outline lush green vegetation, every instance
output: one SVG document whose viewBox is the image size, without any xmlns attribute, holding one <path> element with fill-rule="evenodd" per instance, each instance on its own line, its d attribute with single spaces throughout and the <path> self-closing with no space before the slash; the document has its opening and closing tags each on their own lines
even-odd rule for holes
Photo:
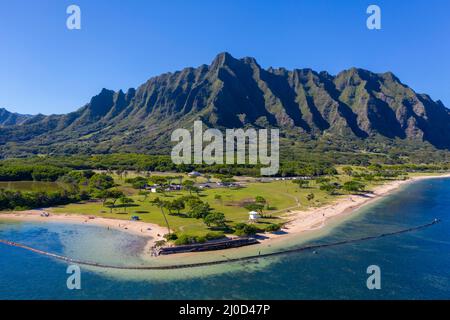
<svg viewBox="0 0 450 320">
<path fill-rule="evenodd" d="M 134 201 L 126 207 L 120 201 L 114 202 L 120 194 L 107 199 L 100 199 L 96 202 L 88 201 L 80 203 L 76 203 L 52 209 L 56 213 L 74 213 L 90 215 L 99 215 L 112 218 L 129 219 L 136 214 L 144 221 L 155 223 L 164 226 L 168 223 L 170 227 L 179 236 L 186 234 L 191 237 L 203 237 L 212 232 L 222 235 L 226 233 L 234 233 L 234 224 L 248 221 L 248 212 L 246 208 L 249 203 L 257 203 L 254 194 L 259 194 L 258 201 L 262 197 L 266 198 L 268 205 L 264 208 L 265 217 L 257 222 L 262 230 L 274 223 L 283 222 L 277 212 L 288 207 L 296 207 L 296 197 L 298 190 L 286 181 L 277 181 L 266 183 L 249 182 L 244 188 L 222 188 L 201 190 L 197 193 L 192 193 L 188 190 L 152 193 L 143 194 L 142 190 L 133 188 L 132 185 L 117 179 L 117 185 L 109 191 L 117 190 Z M 318 195 L 316 204 L 320 205 L 322 198 Z M 318 192 L 326 197 L 326 193 Z"/>
<path fill-rule="evenodd" d="M 28 180 L 47 181 L 54 181 L 72 170 L 102 170 L 110 173 L 114 172 L 120 175 L 126 171 L 132 171 L 144 175 L 151 172 L 171 172 L 186 173 L 194 170 L 208 174 L 220 174 L 236 176 L 259 176 L 259 167 L 252 165 L 174 165 L 169 156 L 160 156 L 136 154 L 107 154 L 103 155 L 42 156 L 14 159 L 5 159 L 0 161 L 0 181 L 24 181 Z M 411 158 L 398 155 L 395 161 L 384 154 L 373 152 L 366 153 L 342 152 L 337 152 L 330 149 L 322 152 L 304 147 L 298 150 L 293 146 L 292 152 L 282 154 L 280 176 L 314 176 L 336 174 L 336 166 L 343 165 L 366 166 L 379 164 L 391 170 L 412 172 L 425 171 L 433 172 L 450 169 L 450 158 L 442 157 L 433 158 L 430 154 L 422 155 L 418 153 Z"/>
<path fill-rule="evenodd" d="M 25 209 L 47 207 L 66 204 L 74 202 L 78 202 L 87 198 L 87 194 L 79 193 L 71 193 L 66 191 L 52 192 L 27 192 L 3 190 L 0 190 L 0 210 L 10 209 L 11 210 L 21 210 Z"/>
<path fill-rule="evenodd" d="M 116 186 L 109 190 L 117 190 L 118 194 L 110 196 L 110 201 L 88 202 L 73 204 L 53 209 L 57 213 L 78 213 L 124 219 L 128 219 L 137 214 L 142 220 L 168 226 L 176 233 L 169 238 L 178 243 L 201 242 L 212 232 L 216 232 L 215 236 L 231 233 L 239 235 L 250 235 L 255 232 L 266 231 L 272 232 L 278 230 L 283 222 L 282 216 L 287 210 L 302 209 L 324 205 L 345 194 L 358 193 L 368 190 L 388 179 L 397 179 L 406 176 L 406 172 L 394 168 L 388 169 L 378 166 L 368 167 L 337 168 L 337 174 L 318 177 L 301 183 L 296 180 L 275 180 L 268 182 L 260 182 L 251 179 L 246 182 L 244 187 L 234 188 L 198 189 L 194 192 L 188 188 L 176 191 L 165 191 L 161 187 L 156 194 L 142 191 L 143 184 L 156 181 L 165 186 L 182 181 L 184 186 L 193 186 L 193 181 L 182 175 L 151 176 L 147 178 L 134 176 L 125 178 L 113 175 L 116 179 Z M 259 211 L 263 218 L 247 227 L 249 210 Z M 124 196 L 133 200 L 129 205 L 114 200 Z"/>
<path fill-rule="evenodd" d="M 137 215 L 141 220 L 165 226 L 174 231 L 167 238 L 179 244 L 201 242 L 228 234 L 249 235 L 262 231 L 273 232 L 279 230 L 283 221 L 282 215 L 288 210 L 303 209 L 324 205 L 345 194 L 364 192 L 389 179 L 401 179 L 413 174 L 444 171 L 449 169 L 449 164 L 387 164 L 373 163 L 366 166 L 342 165 L 335 166 L 320 161 L 313 165 L 304 165 L 300 162 L 284 162 L 282 175 L 302 175 L 303 179 L 262 181 L 250 176 L 240 177 L 229 173 L 241 174 L 256 168 L 236 166 L 224 173 L 217 167 L 205 168 L 201 166 L 183 167 L 174 166 L 166 157 L 137 155 L 116 155 L 58 157 L 39 157 L 0 161 L 0 181 L 8 181 L 8 188 L 3 188 L 0 182 L 0 210 L 18 210 L 51 206 L 54 213 L 71 213 L 101 216 L 128 220 Z M 25 180 L 36 181 L 28 183 L 51 183 L 62 187 L 56 189 L 28 190 L 11 188 L 10 184 L 18 183 L 23 184 Z M 201 189 L 197 183 L 216 182 L 232 186 L 209 189 Z M 257 211 L 263 217 L 254 223 L 248 224 L 248 211 Z M 194 169 L 205 174 L 201 177 L 191 178 L 185 173 Z M 168 190 L 175 183 L 183 186 L 182 190 Z M 156 193 L 149 192 L 148 185 L 157 184 Z M 174 170 L 171 172 L 154 172 L 154 170 Z M 239 180 L 242 186 L 234 185 Z"/>
<path fill-rule="evenodd" d="M 50 165 L 45 165 L 35 164 L 31 165 L 23 164 L 6 164 L 4 163 L 0 165 L 0 181 L 55 181 L 69 171 L 67 168 Z"/>
<path fill-rule="evenodd" d="M 75 156 L 41 156 L 19 159 L 8 159 L 0 161 L 0 181 L 23 180 L 54 181 L 66 173 L 71 170 L 101 170 L 120 173 L 129 170 L 143 173 L 156 171 L 165 172 L 171 171 L 180 173 L 184 172 L 199 171 L 203 173 L 231 175 L 236 176 L 259 176 L 260 172 L 260 166 L 254 165 L 175 165 L 172 161 L 169 156 L 159 156 L 135 154 L 110 154 L 104 155 L 85 156 L 83 155 Z M 298 162 L 286 162 L 281 164 L 280 175 L 317 175 L 330 174 L 336 171 L 330 162 L 316 162 L 316 164 L 304 163 Z"/>
</svg>

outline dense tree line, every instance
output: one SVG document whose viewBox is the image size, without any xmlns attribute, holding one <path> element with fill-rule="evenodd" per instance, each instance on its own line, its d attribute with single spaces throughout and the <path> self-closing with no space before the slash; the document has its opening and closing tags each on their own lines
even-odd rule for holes
<svg viewBox="0 0 450 320">
<path fill-rule="evenodd" d="M 50 165 L 42 165 L 34 164 L 36 165 L 20 164 L 15 165 L 6 163 L 8 164 L 0 164 L 0 181 L 56 181 L 60 177 L 68 173 L 69 169 L 67 168 Z"/>
<path fill-rule="evenodd" d="M 51 191 L 27 192 L 6 190 L 0 189 L 0 210 L 20 210 L 63 205 L 93 198 L 100 199 L 105 203 L 107 199 L 114 199 L 114 204 L 117 200 L 121 201 L 124 196 L 122 192 L 112 189 L 115 185 L 112 177 L 108 175 L 89 171 L 58 171 L 40 170 L 35 172 L 39 172 L 41 178 L 44 177 L 45 181 L 52 181 L 57 180 L 66 184 L 66 188 L 59 191 Z"/>
<path fill-rule="evenodd" d="M 62 156 L 34 157 L 19 159 L 8 159 L 0 161 L 0 180 L 3 175 L 3 180 L 27 180 L 54 181 L 68 172 L 72 170 L 98 170 L 122 172 L 127 170 L 140 172 L 169 171 L 183 173 L 194 171 L 199 171 L 208 174 L 216 174 L 242 176 L 259 176 L 261 165 L 227 165 L 223 164 L 209 165 L 202 164 L 198 165 L 193 164 L 189 165 L 184 164 L 178 165 L 174 164 L 169 156 L 157 156 L 137 154 L 107 154 L 109 155 L 77 156 Z M 329 174 L 335 171 L 334 167 L 330 162 L 310 161 L 286 161 L 281 162 L 280 176 L 297 175 L 316 175 Z"/>
<path fill-rule="evenodd" d="M 193 165 L 175 165 L 169 156 L 160 156 L 136 154 L 107 154 L 89 156 L 85 155 L 63 156 L 34 157 L 19 159 L 8 159 L 0 161 L 0 180 L 7 181 L 31 180 L 44 181 L 54 181 L 72 170 L 98 170 L 122 172 L 128 170 L 146 173 L 157 171 L 187 172 L 198 171 L 208 174 L 216 174 L 244 176 L 258 176 L 260 172 L 260 165 Z M 349 153 L 349 154 L 335 153 L 331 151 L 320 154 L 306 150 L 300 150 L 287 156 L 282 156 L 280 167 L 279 176 L 315 176 L 336 174 L 335 164 L 342 164 L 367 166 L 380 163 L 383 167 L 393 170 L 418 171 L 434 171 L 450 169 L 450 162 L 434 163 L 404 163 L 404 160 L 397 163 L 384 159 L 379 155 L 373 155 Z"/>
<path fill-rule="evenodd" d="M 0 189 L 0 210 L 21 210 L 54 206 L 59 205 L 63 205 L 87 199 L 89 196 L 86 192 L 74 193 L 68 192 L 64 190 L 60 191 L 48 192 L 43 191 L 41 192 L 25 192 L 4 190 Z"/>
</svg>

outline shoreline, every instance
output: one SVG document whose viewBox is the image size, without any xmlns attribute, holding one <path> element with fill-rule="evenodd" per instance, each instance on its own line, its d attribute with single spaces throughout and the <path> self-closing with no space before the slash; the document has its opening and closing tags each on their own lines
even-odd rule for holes
<svg viewBox="0 0 450 320">
<path fill-rule="evenodd" d="M 284 240 L 308 231 L 318 230 L 324 227 L 328 221 L 338 217 L 348 216 L 359 209 L 363 207 L 379 200 L 389 195 L 398 190 L 403 186 L 419 181 L 431 179 L 446 178 L 450 178 L 450 172 L 449 174 L 410 177 L 408 180 L 394 180 L 383 184 L 374 188 L 373 191 L 360 194 L 347 195 L 340 198 L 330 204 L 320 207 L 293 211 L 285 215 L 289 220 L 281 230 L 287 232 L 283 234 L 265 234 L 265 239 L 260 240 L 261 244 L 272 243 L 277 240 Z"/>
<path fill-rule="evenodd" d="M 349 195 L 338 198 L 332 203 L 321 207 L 313 208 L 306 210 L 295 210 L 282 216 L 288 219 L 279 233 L 265 233 L 257 237 L 260 243 L 254 246 L 269 245 L 297 237 L 305 232 L 318 230 L 323 228 L 329 220 L 350 215 L 357 210 L 384 197 L 389 195 L 403 186 L 409 184 L 422 180 L 442 178 L 450 178 L 450 172 L 449 174 L 412 177 L 406 180 L 394 180 L 383 184 L 374 188 L 373 191 L 356 195 Z M 163 235 L 167 233 L 167 228 L 147 222 L 123 220 L 90 216 L 73 214 L 52 214 L 51 212 L 49 217 L 42 217 L 40 214 L 45 211 L 37 209 L 17 212 L 15 211 L 8 213 L 0 213 L 0 219 L 13 221 L 62 223 L 90 225 L 126 232 L 139 236 L 149 238 L 142 252 L 142 256 L 151 256 L 153 247 L 156 241 L 164 240 Z M 185 253 L 174 256 L 196 255 L 194 253 Z M 223 251 L 234 250 L 239 250 L 242 248 L 232 248 Z"/>
<path fill-rule="evenodd" d="M 0 219 L 12 221 L 31 222 L 62 223 L 84 225 L 90 225 L 129 233 L 138 236 L 148 238 L 148 240 L 143 250 L 146 254 L 152 252 L 152 248 L 158 240 L 164 240 L 163 235 L 167 233 L 167 228 L 155 224 L 139 221 L 135 221 L 125 220 L 106 218 L 95 216 L 95 218 L 90 218 L 90 216 L 73 214 L 52 214 L 50 211 L 50 216 L 46 217 L 42 217 L 40 214 L 47 211 L 43 209 L 34 209 L 36 210 L 16 211 L 8 213 L 0 213 Z"/>
</svg>

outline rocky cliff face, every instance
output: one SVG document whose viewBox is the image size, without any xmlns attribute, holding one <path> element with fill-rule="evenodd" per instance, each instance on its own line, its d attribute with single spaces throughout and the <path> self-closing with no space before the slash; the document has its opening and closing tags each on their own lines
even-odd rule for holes
<svg viewBox="0 0 450 320">
<path fill-rule="evenodd" d="M 32 117 L 33 116 L 14 113 L 12 113 L 7 110 L 3 108 L 0 108 L 0 127 L 10 126 L 22 124 L 24 121 Z"/>
<path fill-rule="evenodd" d="M 210 127 L 229 128 L 249 126 L 262 127 L 277 127 L 293 136 L 302 135 L 317 139 L 321 137 L 358 139 L 370 141 L 378 137 L 395 140 L 406 140 L 419 143 L 428 143 L 440 149 L 450 149 L 450 112 L 440 101 L 435 102 L 429 96 L 416 93 L 389 72 L 380 74 L 356 68 L 345 70 L 334 76 L 324 72 L 316 72 L 310 69 L 287 70 L 283 68 L 262 69 L 254 58 L 235 59 L 229 53 L 220 53 L 211 64 L 154 77 L 136 89 L 116 92 L 104 89 L 87 104 L 75 112 L 64 115 L 26 117 L 10 121 L 14 116 L 5 116 L 0 112 L 0 142 L 2 153 L 7 154 L 12 148 L 36 152 L 109 152 L 126 151 L 155 153 L 168 147 L 168 138 L 172 130 L 179 127 L 191 128 L 193 120 L 201 119 Z"/>
</svg>

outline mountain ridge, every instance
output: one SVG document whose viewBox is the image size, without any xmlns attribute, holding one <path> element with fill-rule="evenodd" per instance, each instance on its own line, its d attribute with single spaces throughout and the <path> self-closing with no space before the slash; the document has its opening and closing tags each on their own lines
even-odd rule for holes
<svg viewBox="0 0 450 320">
<path fill-rule="evenodd" d="M 325 71 L 317 72 L 309 68 L 288 70 L 284 68 L 262 68 L 253 57 L 236 58 L 225 52 L 216 56 L 210 65 L 204 64 L 196 68 L 191 67 L 153 77 L 137 88 L 130 88 L 126 92 L 103 89 L 86 104 L 77 110 L 63 115 L 31 116 L 3 124 L 0 116 L 0 155 L 44 153 L 95 153 L 128 152 L 158 153 L 170 147 L 169 139 L 171 131 L 179 127 L 192 128 L 193 121 L 201 119 L 208 127 L 226 128 L 245 127 L 276 127 L 281 129 L 284 135 L 293 141 L 304 139 L 321 140 L 375 141 L 381 139 L 389 144 L 393 141 L 403 141 L 429 144 L 438 149 L 450 149 L 450 112 L 441 101 L 433 101 L 427 94 L 419 94 L 403 83 L 391 72 L 375 73 L 359 68 L 351 68 L 340 72 L 334 76 Z"/>
<path fill-rule="evenodd" d="M 11 112 L 4 108 L 0 108 L 0 126 L 11 126 L 21 124 L 31 117 L 33 117 L 32 115 L 15 113 Z"/>
</svg>

